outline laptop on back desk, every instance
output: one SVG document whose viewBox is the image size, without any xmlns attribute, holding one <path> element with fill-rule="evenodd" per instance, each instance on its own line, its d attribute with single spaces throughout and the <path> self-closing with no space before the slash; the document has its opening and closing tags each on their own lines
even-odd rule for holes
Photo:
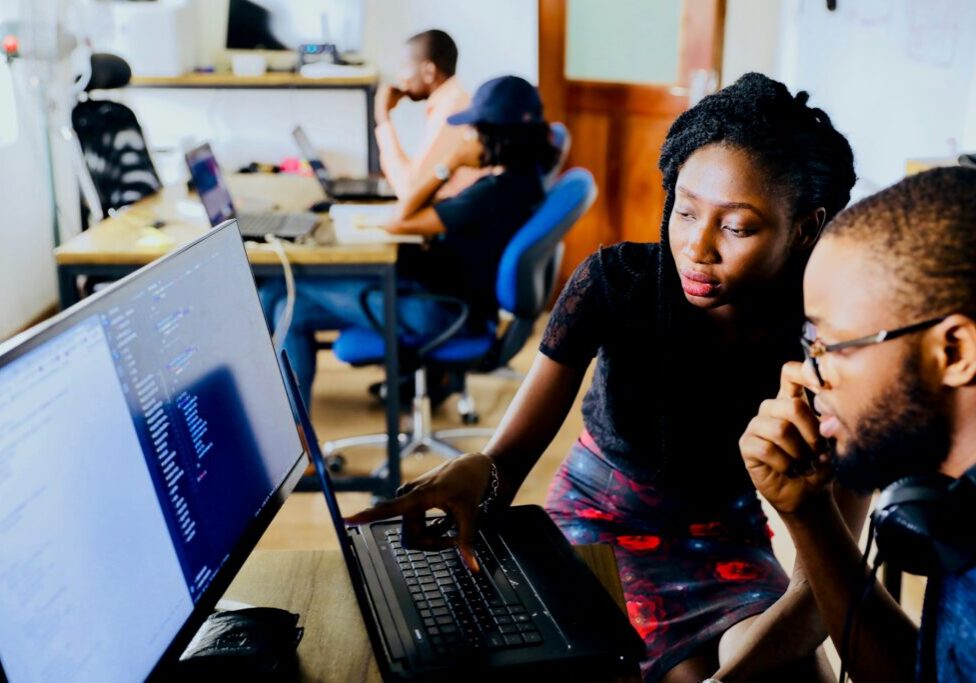
<svg viewBox="0 0 976 683">
<path fill-rule="evenodd" d="M 384 178 L 333 178 L 323 160 L 311 142 L 301 126 L 296 126 L 291 133 L 295 141 L 327 196 L 343 201 L 384 200 L 396 200 L 396 195 L 389 183 Z"/>
<path fill-rule="evenodd" d="M 210 223 L 214 227 L 230 219 L 236 219 L 241 235 L 246 239 L 263 241 L 267 233 L 283 239 L 296 239 L 311 233 L 319 225 L 319 218 L 314 213 L 308 212 L 286 213 L 276 212 L 270 213 L 238 214 L 214 154 L 209 144 L 205 143 L 187 152 L 186 161 L 193 181 L 206 212 Z"/>
</svg>

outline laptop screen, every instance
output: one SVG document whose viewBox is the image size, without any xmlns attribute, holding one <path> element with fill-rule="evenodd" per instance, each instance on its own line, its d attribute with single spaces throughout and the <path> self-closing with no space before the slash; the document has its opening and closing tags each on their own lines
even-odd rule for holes
<svg viewBox="0 0 976 683">
<path fill-rule="evenodd" d="M 235 210 L 230 193 L 225 183 L 216 159 L 209 144 L 204 144 L 187 152 L 186 159 L 192 179 L 212 226 L 216 226 L 223 222 L 236 216 Z"/>
<path fill-rule="evenodd" d="M 328 192 L 328 187 L 331 182 L 331 177 L 326 166 L 301 126 L 297 126 L 293 131 L 293 136 L 303 156 L 306 160 L 316 177 L 324 189 Z"/>
<path fill-rule="evenodd" d="M 238 230 L 231 222 L 179 252 L 155 263 L 76 307 L 40 330 L 0 348 L 0 680 L 133 681 L 148 677 L 163 655 L 176 656 L 224 590 L 301 471 L 304 453 Z"/>
</svg>

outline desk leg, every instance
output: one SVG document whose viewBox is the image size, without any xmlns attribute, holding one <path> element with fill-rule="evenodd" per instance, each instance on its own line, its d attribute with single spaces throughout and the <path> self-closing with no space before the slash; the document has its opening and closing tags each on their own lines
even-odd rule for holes
<svg viewBox="0 0 976 683">
<path fill-rule="evenodd" d="M 62 310 L 66 309 L 80 300 L 77 284 L 77 277 L 71 270 L 63 267 L 58 267 L 58 280 L 60 304 Z"/>
<path fill-rule="evenodd" d="M 399 367 L 396 312 L 397 283 L 395 266 L 392 265 L 385 270 L 383 277 L 384 308 L 385 364 L 387 389 L 386 396 L 386 411 L 388 440 L 387 449 L 388 454 L 387 458 L 388 470 L 387 481 L 382 495 L 392 498 L 400 484 L 401 473 L 400 469 L 399 420 Z"/>
<path fill-rule="evenodd" d="M 376 125 L 375 116 L 375 102 L 376 86 L 370 85 L 365 87 L 366 107 L 366 129 L 368 161 L 368 171 L 371 175 L 380 173 L 379 154 L 378 148 L 375 136 L 375 129 Z"/>
</svg>

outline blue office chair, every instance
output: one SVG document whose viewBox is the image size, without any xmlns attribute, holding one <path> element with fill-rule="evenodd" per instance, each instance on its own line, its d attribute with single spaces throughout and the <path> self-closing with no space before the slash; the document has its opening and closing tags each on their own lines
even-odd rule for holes
<svg viewBox="0 0 976 683">
<path fill-rule="evenodd" d="M 543 187 L 548 191 L 559 177 L 566 162 L 569 154 L 572 140 L 571 134 L 565 124 L 558 122 L 554 122 L 550 124 L 550 142 L 561 151 L 554 166 L 543 177 Z"/>
<path fill-rule="evenodd" d="M 431 367 L 465 373 L 472 371 L 488 372 L 505 366 L 531 336 L 535 321 L 550 301 L 561 262 L 564 236 L 595 200 L 597 192 L 592 173 L 576 167 L 563 174 L 548 192 L 546 198 L 529 221 L 515 234 L 503 253 L 496 281 L 496 295 L 501 308 L 501 324 L 492 326 L 482 334 L 472 334 L 463 328 L 468 305 L 453 299 L 460 312 L 457 322 L 435 339 L 422 340 L 405 335 L 400 336 L 402 355 L 413 359 L 415 367 L 415 395 L 413 401 L 413 430 L 399 435 L 402 456 L 431 450 L 449 458 L 463 453 L 448 440 L 476 437 L 490 437 L 495 430 L 471 427 L 436 431 L 432 430 L 430 401 L 426 388 L 426 370 Z M 384 344 L 381 326 L 377 321 L 373 328 L 351 328 L 343 331 L 333 345 L 333 351 L 340 360 L 356 367 L 383 364 Z M 333 469 L 342 469 L 344 449 L 365 445 L 380 446 L 388 441 L 384 433 L 352 437 L 324 443 L 322 447 Z M 470 400 L 466 387 L 462 387 L 462 403 Z M 376 474 L 385 474 L 384 466 Z"/>
</svg>

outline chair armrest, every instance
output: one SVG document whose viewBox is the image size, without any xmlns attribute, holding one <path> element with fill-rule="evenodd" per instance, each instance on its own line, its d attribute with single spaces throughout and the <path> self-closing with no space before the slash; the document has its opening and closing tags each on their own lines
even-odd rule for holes
<svg viewBox="0 0 976 683">
<path fill-rule="evenodd" d="M 404 294 L 414 298 L 418 298 L 449 305 L 457 308 L 456 317 L 446 329 L 431 340 L 416 350 L 417 356 L 423 358 L 426 354 L 440 346 L 453 337 L 462 329 L 469 316 L 469 305 L 459 298 L 424 292 L 413 292 L 405 291 Z M 368 298 L 371 293 L 383 290 L 380 286 L 366 288 L 360 295 L 360 305 L 365 315 L 374 329 L 381 334 L 385 332 L 385 325 L 376 318 L 369 306 Z M 408 333 L 416 334 L 418 333 L 405 324 L 401 323 Z"/>
</svg>

